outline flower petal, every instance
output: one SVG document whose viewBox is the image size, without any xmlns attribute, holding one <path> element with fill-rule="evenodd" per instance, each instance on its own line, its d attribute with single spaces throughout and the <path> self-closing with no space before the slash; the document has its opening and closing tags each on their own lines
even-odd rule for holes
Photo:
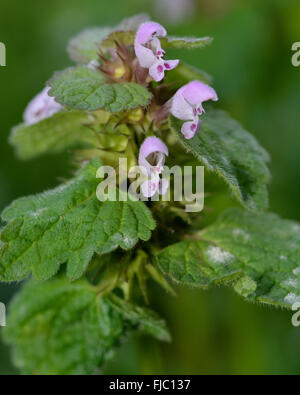
<svg viewBox="0 0 300 395">
<path fill-rule="evenodd" d="M 165 70 L 164 66 L 163 61 L 159 60 L 155 60 L 157 61 L 149 68 L 149 73 L 152 78 L 157 82 L 161 81 L 164 78 L 165 74 Z"/>
<path fill-rule="evenodd" d="M 208 85 L 202 82 L 198 81 L 192 81 L 180 89 L 180 90 L 185 98 L 188 102 L 194 105 L 198 105 L 203 103 L 202 102 L 210 100 L 217 101 L 218 97 L 214 89 Z"/>
<path fill-rule="evenodd" d="M 171 111 L 170 109 L 171 114 L 175 116 L 177 118 L 183 120 L 190 120 L 194 119 L 193 107 L 187 102 L 183 95 L 182 89 L 179 89 L 176 93 L 172 100 Z"/>
<path fill-rule="evenodd" d="M 96 70 L 100 67 L 100 63 L 96 60 L 92 60 L 87 64 L 87 68 L 94 70 Z"/>
<path fill-rule="evenodd" d="M 158 152 L 163 154 L 168 157 L 168 148 L 159 138 L 152 136 L 153 137 L 148 137 L 143 143 L 140 149 L 139 156 L 139 166 L 146 168 L 148 174 L 151 175 L 153 166 L 152 167 L 148 161 L 147 162 L 147 157 L 151 154 L 155 152 Z"/>
<path fill-rule="evenodd" d="M 140 150 L 140 156 L 147 157 L 152 153 L 155 152 L 160 152 L 167 156 L 168 156 L 168 148 L 164 142 L 157 137 L 153 136 L 147 138 L 146 139 L 143 143 Z"/>
<path fill-rule="evenodd" d="M 202 121 L 200 120 L 185 122 L 182 126 L 181 131 L 184 136 L 186 139 L 190 139 L 194 137 L 197 132 L 199 131 Z"/>
<path fill-rule="evenodd" d="M 165 154 L 161 153 L 163 152 L 158 152 L 157 158 L 157 162 L 155 166 L 155 172 L 159 174 L 162 172 L 165 161 Z"/>
<path fill-rule="evenodd" d="M 49 87 L 45 87 L 38 95 L 36 95 L 28 105 L 25 110 L 23 117 L 26 124 L 29 125 L 36 123 L 46 118 L 50 117 L 57 112 L 62 110 L 63 108 L 59 103 L 55 102 L 54 98 L 49 96 L 48 93 L 50 89 Z"/>
<path fill-rule="evenodd" d="M 142 193 L 144 197 L 150 198 L 153 196 L 154 196 L 158 189 L 158 182 L 155 181 L 157 180 L 148 180 L 141 184 L 141 193 Z"/>
<path fill-rule="evenodd" d="M 162 49 L 160 40 L 156 37 L 154 37 L 151 41 L 151 47 L 156 56 L 162 57 L 165 53 L 166 52 Z"/>
<path fill-rule="evenodd" d="M 156 56 L 154 54 L 151 49 L 147 48 L 144 46 L 140 44 L 135 44 L 135 52 L 139 62 L 140 66 L 144 68 L 150 68 L 157 60 Z"/>
<path fill-rule="evenodd" d="M 142 24 L 139 28 L 137 32 L 135 43 L 144 44 L 148 42 L 156 36 L 161 37 L 163 37 L 167 35 L 166 29 L 161 25 L 155 22 L 147 22 Z"/>
<path fill-rule="evenodd" d="M 164 61 L 164 64 L 165 70 L 171 70 L 177 67 L 180 61 L 178 60 L 167 60 L 169 61 Z"/>
</svg>

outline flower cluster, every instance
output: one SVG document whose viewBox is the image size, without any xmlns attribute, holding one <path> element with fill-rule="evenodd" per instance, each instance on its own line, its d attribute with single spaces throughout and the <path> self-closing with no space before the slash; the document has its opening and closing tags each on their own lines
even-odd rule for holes
<svg viewBox="0 0 300 395">
<path fill-rule="evenodd" d="M 152 81 L 161 82 L 164 78 L 166 72 L 176 68 L 179 64 L 179 60 L 165 60 L 166 51 L 162 48 L 162 37 L 166 40 L 167 32 L 165 28 L 156 22 L 146 22 L 141 24 L 136 34 L 134 42 L 134 48 L 115 42 L 116 48 L 110 50 L 110 55 L 107 59 L 104 54 L 100 53 L 100 62 L 96 61 L 91 62 L 86 66 L 93 70 L 99 70 L 106 74 L 109 79 L 115 82 L 128 81 L 132 80 L 138 83 L 145 84 Z M 210 100 L 217 101 L 218 97 L 214 89 L 201 81 L 192 81 L 179 89 L 175 94 L 164 106 L 160 108 L 163 120 L 170 113 L 175 117 L 183 121 L 181 132 L 186 139 L 191 139 L 199 132 L 202 121 L 200 117 L 204 114 L 203 102 Z M 147 138 L 141 146 L 139 156 L 139 165 L 143 168 L 148 180 L 141 185 L 141 192 L 146 197 L 153 197 L 156 193 L 164 194 L 169 186 L 168 182 L 160 177 L 164 167 L 165 158 L 168 154 L 168 147 L 157 137 L 152 136 Z M 47 87 L 28 104 L 24 114 L 24 120 L 27 125 L 31 125 L 51 116 L 57 112 L 63 110 L 63 106 L 55 102 L 54 98 L 49 96 L 49 88 Z M 156 123 L 155 116 L 152 117 Z"/>
<path fill-rule="evenodd" d="M 201 81 L 192 81 L 178 90 L 171 100 L 170 107 L 170 113 L 175 117 L 181 120 L 185 121 L 182 126 L 181 131 L 186 139 L 192 139 L 199 131 L 202 123 L 200 116 L 204 113 L 203 102 L 210 100 L 217 101 L 218 97 L 214 89 Z M 153 22 L 146 22 L 140 26 L 135 39 L 135 52 L 139 63 L 141 67 L 149 69 L 149 75 L 157 82 L 162 80 L 165 76 L 165 72 L 173 69 L 178 66 L 180 60 L 165 60 L 165 52 L 161 45 L 160 37 L 165 37 L 167 33 L 164 27 L 157 23 Z M 165 144 L 157 137 L 149 137 L 143 143 L 140 150 L 139 161 L 139 165 L 147 169 L 147 172 L 150 179 L 142 184 L 141 189 L 142 194 L 146 197 L 152 197 L 155 193 L 164 194 L 168 188 L 168 182 L 159 176 L 162 172 L 165 158 L 168 154 L 168 150 Z M 152 156 L 154 160 L 151 166 L 147 159 Z"/>
</svg>

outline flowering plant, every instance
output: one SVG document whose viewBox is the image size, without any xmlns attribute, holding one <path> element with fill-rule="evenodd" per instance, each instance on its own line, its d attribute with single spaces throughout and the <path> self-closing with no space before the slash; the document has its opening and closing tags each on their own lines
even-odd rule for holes
<svg viewBox="0 0 300 395">
<path fill-rule="evenodd" d="M 169 60 L 172 48 L 203 48 L 211 42 L 210 38 L 183 38 L 169 37 L 165 28 L 143 14 L 124 21 L 115 28 L 96 28 L 86 30 L 70 41 L 68 49 L 75 66 L 55 74 L 41 93 L 33 99 L 25 111 L 23 123 L 12 130 L 10 141 L 20 159 L 29 159 L 44 154 L 61 152 L 73 147 L 76 172 L 73 178 L 54 189 L 37 195 L 18 199 L 5 209 L 1 216 L 5 224 L 1 231 L 0 260 L 0 282 L 28 280 L 12 303 L 4 334 L 6 342 L 13 346 L 13 357 L 16 364 L 24 373 L 92 374 L 100 368 L 127 334 L 132 331 L 142 331 L 162 341 L 171 341 L 166 322 L 150 309 L 149 281 L 155 281 L 173 295 L 177 284 L 205 289 L 216 284 L 230 285 L 245 300 L 290 308 L 300 300 L 300 225 L 267 212 L 268 202 L 267 185 L 271 177 L 267 166 L 270 157 L 252 136 L 226 113 L 216 108 L 218 97 L 207 74 L 178 60 Z M 198 165 L 204 166 L 208 207 L 201 212 L 187 209 L 188 195 L 177 199 L 186 185 L 175 188 L 175 175 L 164 176 L 167 165 L 174 166 L 179 170 Z M 137 187 L 140 199 L 128 198 L 127 187 L 135 185 L 131 172 L 123 174 L 120 163 L 125 159 L 131 168 L 139 166 L 144 179 Z M 97 191 L 108 167 L 116 182 L 114 200 L 109 194 L 102 202 Z M 218 198 L 229 208 L 222 215 L 218 211 Z M 191 185 L 197 183 L 199 177 L 192 174 Z"/>
</svg>

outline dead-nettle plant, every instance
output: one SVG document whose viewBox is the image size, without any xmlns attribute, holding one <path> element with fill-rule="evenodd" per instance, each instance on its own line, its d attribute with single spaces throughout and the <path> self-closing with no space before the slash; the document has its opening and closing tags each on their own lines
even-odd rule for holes
<svg viewBox="0 0 300 395">
<path fill-rule="evenodd" d="M 290 308 L 300 299 L 300 225 L 267 212 L 268 202 L 267 186 L 270 176 L 267 166 L 269 155 L 248 132 L 225 112 L 216 108 L 218 97 L 207 74 L 178 60 L 169 60 L 172 48 L 202 48 L 211 42 L 210 38 L 169 37 L 164 27 L 140 15 L 124 21 L 115 28 L 94 28 L 86 30 L 70 41 L 68 52 L 76 65 L 54 75 L 45 88 L 28 106 L 24 115 L 24 122 L 12 131 L 10 141 L 21 159 L 29 159 L 47 153 L 57 153 L 72 148 L 78 169 L 74 177 L 53 190 L 16 200 L 1 215 L 6 224 L 1 231 L 0 281 L 5 282 L 20 281 L 31 277 L 10 305 L 7 326 L 3 330 L 5 341 L 12 346 L 14 363 L 25 373 L 91 374 L 98 371 L 123 338 L 133 331 L 143 331 L 162 341 L 170 341 L 170 335 L 164 320 L 149 308 L 149 282 L 153 280 L 170 293 L 174 293 L 172 283 L 205 289 L 216 284 L 228 284 L 246 300 Z M 130 166 L 143 165 L 148 178 L 141 186 L 141 192 L 149 201 L 119 199 L 99 201 L 96 193 L 100 166 L 113 166 L 118 170 L 119 158 L 126 158 Z M 185 202 L 173 199 L 172 183 L 161 179 L 164 166 L 204 165 L 206 174 L 206 205 L 201 213 L 185 211 Z M 171 192 L 169 202 L 161 198 L 168 188 Z M 154 193 L 161 197 L 150 202 Z M 129 177 L 121 181 L 130 185 Z"/>
</svg>

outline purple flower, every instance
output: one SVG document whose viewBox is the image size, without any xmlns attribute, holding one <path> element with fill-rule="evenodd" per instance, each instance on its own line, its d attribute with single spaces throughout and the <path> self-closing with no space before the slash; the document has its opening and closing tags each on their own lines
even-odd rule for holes
<svg viewBox="0 0 300 395">
<path fill-rule="evenodd" d="M 135 52 L 139 62 L 140 66 L 144 68 L 148 68 L 150 76 L 156 81 L 161 81 L 164 77 L 166 70 L 171 70 L 175 68 L 178 64 L 180 60 L 170 60 L 168 61 L 164 60 L 165 51 L 161 47 L 160 41 L 158 37 L 165 37 L 167 33 L 164 27 L 157 23 L 153 22 L 146 22 L 141 25 L 137 33 L 135 41 Z"/>
<path fill-rule="evenodd" d="M 181 130 L 186 139 L 191 139 L 200 129 L 202 122 L 199 117 L 204 111 L 202 103 L 209 100 L 217 101 L 218 97 L 214 89 L 207 85 L 199 81 L 192 81 L 178 90 L 172 100 L 171 110 L 169 112 L 177 118 L 188 122 L 183 123 Z"/>
<path fill-rule="evenodd" d="M 64 108 L 61 105 L 55 102 L 54 98 L 48 95 L 49 87 L 45 87 L 38 95 L 34 97 L 25 110 L 23 117 L 26 124 L 29 125 L 34 124 L 42 120 L 51 116 Z"/>
<path fill-rule="evenodd" d="M 143 173 L 151 179 L 143 182 L 141 186 L 141 191 L 144 196 L 148 198 L 154 196 L 156 192 L 162 195 L 166 193 L 169 185 L 168 180 L 159 178 L 161 173 L 162 173 L 165 161 L 165 156 L 168 156 L 168 148 L 159 138 L 155 137 L 148 137 L 143 143 L 140 149 L 139 158 L 139 165 Z"/>
</svg>

